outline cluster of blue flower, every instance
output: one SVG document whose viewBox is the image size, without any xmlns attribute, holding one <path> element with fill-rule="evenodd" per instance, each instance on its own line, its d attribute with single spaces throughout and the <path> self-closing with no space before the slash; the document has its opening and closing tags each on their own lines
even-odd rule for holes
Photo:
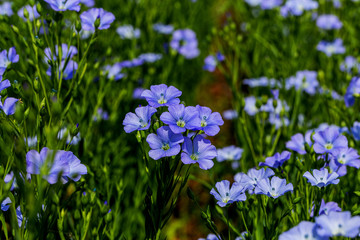
<svg viewBox="0 0 360 240">
<path fill-rule="evenodd" d="M 212 145 L 210 141 L 204 138 L 204 135 L 215 136 L 220 130 L 219 126 L 223 125 L 224 123 L 220 114 L 216 112 L 212 112 L 211 109 L 197 105 L 196 107 L 180 104 L 180 97 L 182 92 L 172 86 L 168 87 L 166 84 L 157 85 L 151 86 L 150 90 L 146 90 L 140 95 L 145 98 L 149 105 L 144 107 L 138 107 L 134 113 L 128 113 L 123 122 L 125 132 L 129 133 L 138 130 L 138 131 L 152 129 L 156 130 L 156 133 L 149 133 L 146 138 L 146 141 L 149 145 L 151 149 L 148 154 L 152 159 L 157 160 L 161 158 L 175 156 L 181 152 L 181 161 L 185 164 L 191 164 L 198 163 L 200 168 L 206 170 L 212 168 L 214 164 L 212 160 L 217 156 L 216 148 Z M 151 120 L 153 115 L 158 112 L 159 108 L 161 113 L 157 120 L 161 124 L 159 128 L 151 128 Z M 164 111 L 163 107 L 168 107 L 168 111 Z"/>
</svg>

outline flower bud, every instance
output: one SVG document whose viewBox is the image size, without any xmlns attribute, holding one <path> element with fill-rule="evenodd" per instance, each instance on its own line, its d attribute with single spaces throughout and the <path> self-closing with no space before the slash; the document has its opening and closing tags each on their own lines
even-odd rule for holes
<svg viewBox="0 0 360 240">
<path fill-rule="evenodd" d="M 56 205 L 59 204 L 59 197 L 57 195 L 53 190 L 51 193 L 51 198 L 52 200 Z"/>
<path fill-rule="evenodd" d="M 260 109 L 262 105 L 262 101 L 258 99 L 257 98 L 255 105 L 257 109 Z"/>
<path fill-rule="evenodd" d="M 94 25 L 97 30 L 100 25 L 100 18 L 97 18 L 95 21 Z"/>
<path fill-rule="evenodd" d="M 112 212 L 110 211 L 105 217 L 105 222 L 107 222 L 107 223 L 111 221 L 112 219 Z"/>
<path fill-rule="evenodd" d="M 34 6 L 35 4 L 35 0 L 29 0 L 29 4 L 30 6 Z"/>
<path fill-rule="evenodd" d="M 90 204 L 93 204 L 91 205 L 95 204 L 96 193 L 95 192 L 91 192 L 90 197 Z"/>
<path fill-rule="evenodd" d="M 76 208 L 74 215 L 74 219 L 77 220 L 81 219 L 81 215 L 79 210 L 77 209 Z"/>
<path fill-rule="evenodd" d="M 29 13 L 27 9 L 25 8 L 24 7 L 23 13 L 24 17 L 29 20 Z"/>
<path fill-rule="evenodd" d="M 43 48 L 44 44 L 42 40 L 37 36 L 35 36 L 35 45 L 40 48 Z"/>
<path fill-rule="evenodd" d="M 81 201 L 82 205 L 85 206 L 89 203 L 89 196 L 90 195 L 86 194 L 82 196 Z"/>
<path fill-rule="evenodd" d="M 16 26 L 12 25 L 11 26 L 11 27 L 15 34 L 19 35 L 19 30 Z"/>
<path fill-rule="evenodd" d="M 39 3 L 36 5 L 36 9 L 39 14 L 40 16 L 42 12 L 42 7 L 40 3 Z"/>
<path fill-rule="evenodd" d="M 79 127 L 78 129 L 79 124 L 75 124 L 77 125 L 73 127 L 71 131 L 71 135 L 74 136 L 76 136 L 79 132 Z"/>
<path fill-rule="evenodd" d="M 29 116 L 30 112 L 30 108 L 27 108 L 24 113 L 24 119 L 27 120 Z"/>
<path fill-rule="evenodd" d="M 80 32 L 82 28 L 81 21 L 76 21 L 75 28 L 77 32 Z"/>
<path fill-rule="evenodd" d="M 266 105 L 268 101 L 268 96 L 267 95 L 263 95 L 261 99 L 262 103 L 262 105 Z"/>
<path fill-rule="evenodd" d="M 41 22 L 38 18 L 36 21 L 36 25 L 37 29 L 40 29 L 41 27 Z"/>
<path fill-rule="evenodd" d="M 276 109 L 278 105 L 278 102 L 275 98 L 272 103 L 273 103 L 274 110 L 275 109 Z"/>
<path fill-rule="evenodd" d="M 324 71 L 320 70 L 319 69 L 318 75 L 320 82 L 323 82 L 325 79 L 325 75 Z"/>
<path fill-rule="evenodd" d="M 34 80 L 34 82 L 33 86 L 36 93 L 40 92 L 39 91 L 39 82 L 37 78 Z"/>
<path fill-rule="evenodd" d="M 46 14 L 46 15 L 45 19 L 48 25 L 50 25 L 51 21 L 52 23 L 52 19 L 50 15 L 51 14 Z"/>
<path fill-rule="evenodd" d="M 305 145 L 305 150 L 308 154 L 309 153 L 311 152 L 311 148 L 309 144 L 306 142 Z"/>
<path fill-rule="evenodd" d="M 158 120 L 156 120 L 154 124 L 154 130 L 156 131 L 160 126 L 160 124 Z"/>
</svg>

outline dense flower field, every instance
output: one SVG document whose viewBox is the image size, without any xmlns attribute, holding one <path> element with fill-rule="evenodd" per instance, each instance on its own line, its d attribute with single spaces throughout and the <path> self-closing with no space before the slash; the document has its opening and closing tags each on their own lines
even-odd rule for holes
<svg viewBox="0 0 360 240">
<path fill-rule="evenodd" d="M 151 240 L 170 239 L 236 240 L 265 239 L 295 240 L 360 239 L 360 100 L 360 23 L 359 18 L 360 0 L 102 0 L 6 0 L 0 2 L 0 233 L 0 239 L 147 239 Z"/>
</svg>

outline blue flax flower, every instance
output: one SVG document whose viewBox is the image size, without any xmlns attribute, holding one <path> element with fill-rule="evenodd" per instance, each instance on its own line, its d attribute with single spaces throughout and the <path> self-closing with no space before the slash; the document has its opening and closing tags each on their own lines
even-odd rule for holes
<svg viewBox="0 0 360 240">
<path fill-rule="evenodd" d="M 16 212 L 17 220 L 19 228 L 22 226 L 22 222 L 24 221 L 24 218 L 20 208 L 20 207 L 19 205 L 16 209 Z"/>
<path fill-rule="evenodd" d="M 306 221 L 302 221 L 298 225 L 283 233 L 279 236 L 279 240 L 327 240 L 330 238 L 326 237 L 323 237 L 319 236 L 316 232 L 317 225 L 314 223 Z"/>
<path fill-rule="evenodd" d="M 318 227 L 317 232 L 320 236 L 329 237 L 341 236 L 353 238 L 357 237 L 359 233 L 360 223 L 360 216 L 352 217 L 350 211 L 340 212 L 336 212 L 334 211 L 329 213 L 329 215 L 325 215 L 325 214 L 315 218 L 315 221 Z"/>
<path fill-rule="evenodd" d="M 218 154 L 217 158 L 218 162 L 222 162 L 226 160 L 234 161 L 240 160 L 241 157 L 243 152 L 243 149 L 240 148 L 233 145 L 220 149 L 218 149 L 217 154 Z"/>
<path fill-rule="evenodd" d="M 203 238 L 199 238 L 198 240 L 221 240 L 214 234 L 207 234 L 209 235 L 205 238 L 207 239 Z"/>
<path fill-rule="evenodd" d="M 320 41 L 320 42 L 317 46 L 317 50 L 323 52 L 329 57 L 330 57 L 334 54 L 341 54 L 345 53 L 346 50 L 344 46 L 343 47 L 343 43 L 342 39 L 337 38 L 334 42 Z"/>
<path fill-rule="evenodd" d="M 107 78 L 110 79 L 115 79 L 113 80 L 117 81 L 125 77 L 125 74 L 121 72 L 122 70 L 121 64 L 119 63 L 115 63 L 115 64 L 111 66 L 112 65 L 107 65 L 104 67 L 104 71 L 107 72 Z"/>
<path fill-rule="evenodd" d="M 359 141 L 360 139 L 360 122 L 355 121 L 352 128 L 351 129 L 352 136 L 353 136 L 356 141 Z"/>
<path fill-rule="evenodd" d="M 325 203 L 324 199 L 322 199 L 319 211 L 319 215 L 326 214 L 324 215 L 329 215 L 329 213 L 334 211 L 337 212 L 341 212 L 342 210 L 338 205 L 336 202 L 329 202 Z"/>
<path fill-rule="evenodd" d="M 292 183 L 286 184 L 286 179 L 281 179 L 276 176 L 275 176 L 270 179 L 271 178 L 266 178 L 259 181 L 258 182 L 256 187 L 255 188 L 255 194 L 263 194 L 276 199 L 277 198 L 289 191 L 293 191 L 293 187 Z"/>
<path fill-rule="evenodd" d="M 13 63 L 17 63 L 19 60 L 19 56 L 16 52 L 15 47 L 13 47 L 8 50 L 10 51 L 4 50 L 0 53 L 0 75 L 3 75 L 6 69 Z"/>
<path fill-rule="evenodd" d="M 66 61 L 67 60 L 62 60 L 58 70 L 59 70 L 59 77 L 58 75 L 59 79 L 62 71 L 62 77 L 64 80 L 68 80 L 73 78 L 78 68 L 78 63 L 72 60 Z M 49 67 L 47 71 L 46 72 L 47 75 L 50 76 L 52 75 L 52 67 Z M 66 63 L 66 67 L 65 65 Z"/>
<path fill-rule="evenodd" d="M 213 167 L 214 164 L 212 160 L 214 158 L 217 156 L 217 152 L 215 146 L 211 145 L 211 142 L 200 135 L 198 135 L 192 140 L 186 136 L 184 139 L 184 144 L 183 142 L 182 148 L 181 161 L 185 164 L 193 164 L 198 163 L 200 168 L 204 170 L 207 170 Z"/>
<path fill-rule="evenodd" d="M 237 173 L 234 177 L 234 178 L 236 182 L 240 182 L 242 185 L 247 186 L 247 187 L 251 194 L 253 190 L 254 190 L 260 180 L 261 181 L 262 179 L 266 179 L 276 174 L 274 172 L 272 169 L 268 168 L 266 170 L 263 168 L 256 170 L 254 167 L 247 172 L 247 174 L 243 173 Z"/>
<path fill-rule="evenodd" d="M 264 162 L 259 163 L 259 166 L 266 166 L 274 168 L 278 168 L 279 167 L 286 161 L 290 159 L 291 155 L 291 153 L 287 151 L 283 151 L 280 155 L 280 153 L 276 153 L 274 156 L 268 157 L 264 160 L 266 161 Z"/>
<path fill-rule="evenodd" d="M 11 86 L 10 81 L 8 80 L 3 80 L 2 81 L 3 77 L 4 76 L 0 75 L 0 92 L 5 89 Z"/>
<path fill-rule="evenodd" d="M 150 90 L 144 90 L 141 96 L 145 98 L 149 104 L 151 106 L 156 108 L 158 107 L 176 105 L 180 103 L 180 99 L 178 98 L 183 93 L 176 88 L 172 86 L 168 87 L 164 84 L 159 84 L 161 85 L 154 85 L 150 87 Z"/>
<path fill-rule="evenodd" d="M 292 139 L 286 143 L 286 148 L 290 149 L 294 151 L 295 151 L 301 155 L 302 155 L 306 154 L 305 145 L 307 142 L 311 147 L 312 143 L 310 139 L 310 138 L 312 131 L 308 131 L 305 135 L 305 139 L 304 136 L 304 135 L 300 133 L 296 134 L 290 138 Z"/>
<path fill-rule="evenodd" d="M 244 110 L 248 115 L 252 116 L 256 115 L 259 111 L 259 110 L 256 106 L 256 98 L 254 96 L 250 96 L 245 98 L 245 105 Z"/>
<path fill-rule="evenodd" d="M 177 30 L 173 32 L 172 39 L 170 43 L 171 48 L 178 52 L 180 54 L 184 56 L 185 58 L 190 59 L 196 58 L 200 53 L 199 49 L 198 48 L 198 43 L 195 32 L 190 29 L 180 29 L 182 30 Z"/>
<path fill-rule="evenodd" d="M 303 177 L 305 177 L 312 186 L 316 186 L 319 187 L 319 188 L 328 186 L 330 184 L 338 184 L 340 180 L 336 178 L 340 177 L 339 176 L 336 172 L 334 172 L 330 174 L 329 173 L 327 168 L 324 168 L 320 170 L 314 169 L 313 171 L 313 175 L 309 172 L 308 171 L 304 173 Z"/>
<path fill-rule="evenodd" d="M 0 97 L 0 109 L 7 115 L 13 115 L 15 113 L 15 109 L 16 103 L 18 100 L 18 99 L 10 97 L 6 98 L 4 101 L 4 103 L 2 103 L 1 96 Z"/>
<path fill-rule="evenodd" d="M 244 78 L 243 84 L 246 85 L 247 85 L 252 88 L 259 87 L 268 87 L 273 88 L 280 87 L 281 85 L 279 81 L 275 79 L 270 79 L 266 77 L 259 77 L 261 78 L 245 79 Z"/>
<path fill-rule="evenodd" d="M 184 137 L 180 134 L 174 134 L 169 127 L 165 126 L 164 126 L 157 129 L 157 134 L 152 133 L 148 135 L 146 140 L 148 143 L 151 149 L 149 152 L 149 156 L 155 160 L 157 160 L 164 157 L 169 157 L 177 155 L 180 151 L 181 149 L 180 144 L 184 141 Z"/>
<path fill-rule="evenodd" d="M 258 6 L 260 5 L 263 0 L 245 0 L 245 2 L 249 4 L 249 5 L 253 7 Z"/>
<path fill-rule="evenodd" d="M 217 204 L 221 207 L 224 207 L 229 204 L 232 204 L 233 202 L 244 201 L 246 200 L 246 196 L 245 192 L 246 188 L 240 183 L 237 182 L 233 183 L 232 187 L 230 189 L 230 183 L 228 180 L 224 180 L 215 184 L 216 190 L 214 188 L 209 192 L 218 200 Z"/>
<path fill-rule="evenodd" d="M 224 124 L 224 122 L 219 112 L 213 112 L 210 108 L 197 105 L 196 108 L 198 114 L 194 121 L 192 121 L 192 125 L 188 127 L 193 130 L 203 130 L 207 135 L 211 136 L 215 136 L 220 130 L 220 126 Z"/>
<path fill-rule="evenodd" d="M 164 112 L 160 117 L 160 119 L 163 123 L 168 124 L 171 130 L 175 133 L 181 133 L 186 131 L 187 128 L 188 130 L 190 125 L 191 127 L 193 123 L 196 119 L 197 115 L 196 107 L 190 107 L 192 106 L 186 107 L 182 104 L 177 104 L 179 105 L 173 105 L 168 107 L 168 112 Z"/>
<path fill-rule="evenodd" d="M 353 77 L 350 83 L 344 96 L 344 100 L 346 107 L 350 107 L 354 105 L 355 101 L 355 96 L 360 96 L 360 78 L 358 77 Z"/>
<path fill-rule="evenodd" d="M 233 120 L 238 118 L 238 112 L 236 110 L 230 109 L 229 110 L 225 110 L 222 115 L 223 115 L 223 118 L 227 120 Z"/>
<path fill-rule="evenodd" d="M 347 148 L 346 150 L 345 148 L 340 151 L 339 151 L 337 155 L 335 155 L 335 159 L 336 163 L 343 165 L 352 166 L 350 167 L 360 168 L 360 157 L 355 149 L 351 148 Z"/>
<path fill-rule="evenodd" d="M 335 127 L 328 127 L 327 129 L 318 132 L 313 135 L 314 143 L 314 151 L 319 154 L 328 153 L 335 155 L 340 151 L 345 148 L 345 150 L 348 146 L 348 142 L 346 137 L 340 134 L 339 130 Z"/>
<path fill-rule="evenodd" d="M 97 111 L 97 112 L 93 117 L 93 121 L 94 121 L 107 120 L 109 119 L 109 115 L 108 112 L 104 111 L 102 108 L 98 108 Z"/>
<path fill-rule="evenodd" d="M 343 72 L 351 73 L 354 68 L 355 73 L 359 73 L 360 71 L 360 65 L 358 61 L 355 57 L 351 56 L 346 56 L 344 60 L 341 64 L 340 66 L 340 70 Z"/>
<path fill-rule="evenodd" d="M 262 0 L 261 5 L 260 5 L 263 10 L 265 10 L 272 9 L 281 5 L 283 1 L 284 0 Z"/>
<path fill-rule="evenodd" d="M 141 34 L 140 29 L 134 28 L 133 26 L 129 25 L 125 25 L 118 27 L 116 31 L 121 38 L 122 39 L 137 39 L 139 38 Z"/>
<path fill-rule="evenodd" d="M 63 43 L 61 46 L 62 54 L 61 60 L 72 59 L 78 52 L 77 48 L 74 46 L 69 46 L 68 48 L 68 44 Z M 59 46 L 57 45 L 55 45 L 55 54 L 52 54 L 52 52 L 50 48 L 46 48 L 44 51 L 45 55 L 45 61 L 51 60 L 56 60 L 59 56 Z"/>
<path fill-rule="evenodd" d="M 19 9 L 17 13 L 20 18 L 22 18 L 24 21 L 28 21 L 27 20 L 24 16 L 24 9 L 26 9 L 28 11 L 29 15 L 29 20 L 32 21 L 35 19 L 39 18 L 40 16 L 36 9 L 36 5 L 35 4 L 32 8 L 30 5 L 27 5 Z"/>
<path fill-rule="evenodd" d="M 3 15 L 9 16 L 9 17 L 13 15 L 12 4 L 9 2 L 4 2 L 4 3 L 0 5 L 0 15 L 5 16 Z"/>
<path fill-rule="evenodd" d="M 152 63 L 157 61 L 161 59 L 162 59 L 162 54 L 150 53 L 146 53 L 139 55 L 138 58 L 139 59 L 143 61 L 143 62 Z"/>
<path fill-rule="evenodd" d="M 286 17 L 290 15 L 298 16 L 302 15 L 304 11 L 308 11 L 310 10 L 317 9 L 319 4 L 318 3 L 317 1 L 311 0 L 287 0 L 285 4 L 281 9 L 280 11 L 282 16 Z"/>
<path fill-rule="evenodd" d="M 42 176 L 51 184 L 56 183 L 60 174 L 61 179 L 64 184 L 70 179 L 77 181 L 81 178 L 81 175 L 87 174 L 87 169 L 80 161 L 72 152 L 60 150 L 55 152 L 45 147 L 40 151 L 40 153 L 35 150 L 30 150 L 26 155 L 27 173 L 32 174 L 40 174 L 42 168 L 47 168 L 47 172 Z"/>
<path fill-rule="evenodd" d="M 12 203 L 9 197 L 5 198 L 1 203 L 1 209 L 2 211 L 6 211 L 10 208 L 10 204 Z"/>
<path fill-rule="evenodd" d="M 63 183 L 65 183 L 69 181 L 70 179 L 76 182 L 80 180 L 81 176 L 87 174 L 87 169 L 85 165 L 81 164 L 81 162 L 72 152 L 68 151 L 61 151 L 63 150 L 57 152 L 60 152 L 62 158 L 66 159 L 67 163 L 69 167 L 69 173 L 65 175 L 64 173 L 61 179 Z"/>
<path fill-rule="evenodd" d="M 133 92 L 132 98 L 135 99 L 144 99 L 141 95 L 145 89 L 140 87 L 136 88 L 135 88 Z"/>
<path fill-rule="evenodd" d="M 98 18 L 100 20 L 100 24 L 98 28 L 100 30 L 102 30 L 110 28 L 111 23 L 115 20 L 115 15 L 110 12 L 108 12 L 101 8 L 92 8 L 87 11 L 83 12 L 80 16 L 81 21 L 82 29 L 86 31 L 95 31 L 95 22 Z"/>
<path fill-rule="evenodd" d="M 205 65 L 204 64 L 203 69 L 210 72 L 214 72 L 218 63 L 224 61 L 225 57 L 219 52 L 215 55 L 217 56 L 211 55 L 207 56 L 204 61 Z"/>
<path fill-rule="evenodd" d="M 128 133 L 132 132 L 136 130 L 148 130 L 151 124 L 151 118 L 153 114 L 157 111 L 155 108 L 148 106 L 145 107 L 139 107 L 134 110 L 136 114 L 132 113 L 127 113 L 123 122 L 125 132 Z"/>
<path fill-rule="evenodd" d="M 80 4 L 81 3 L 88 7 L 93 7 L 95 5 L 95 1 L 93 0 L 80 0 Z"/>
<path fill-rule="evenodd" d="M 54 11 L 66 11 L 68 10 L 80 12 L 80 0 L 43 0 L 48 3 Z"/>
<path fill-rule="evenodd" d="M 233 162 L 231 164 L 233 169 L 237 169 L 240 165 L 240 163 L 239 161 L 242 155 L 243 151 L 241 148 L 233 146 L 229 146 L 222 149 L 218 149 L 218 154 L 217 158 L 218 162 L 223 162 L 221 161 L 229 160 Z"/>
<path fill-rule="evenodd" d="M 161 23 L 157 23 L 153 25 L 153 27 L 154 31 L 155 31 L 162 34 L 166 34 L 166 35 L 170 34 L 174 31 L 174 27 L 171 25 L 166 25 Z"/>
<path fill-rule="evenodd" d="M 311 95 L 315 94 L 317 89 L 319 86 L 319 84 L 317 80 L 317 72 L 313 71 L 303 70 L 305 71 L 298 71 L 295 76 L 289 77 L 286 81 L 286 89 L 289 89 L 293 87 L 297 90 L 301 89 L 302 90 Z"/>
<path fill-rule="evenodd" d="M 10 191 L 12 191 L 16 188 L 18 187 L 16 179 L 14 176 L 14 174 L 11 170 L 11 172 L 5 176 L 4 181 L 5 183 L 9 183 L 9 182 L 13 181 L 12 184 L 11 188 L 10 186 Z M 21 172 L 20 175 L 21 177 Z"/>
<path fill-rule="evenodd" d="M 317 22 L 316 23 L 319 28 L 326 30 L 340 29 L 341 28 L 343 24 L 342 23 L 336 15 L 324 14 L 325 15 L 321 15 L 317 18 Z"/>
<path fill-rule="evenodd" d="M 60 140 L 66 140 L 66 143 L 69 144 L 74 145 L 78 144 L 81 139 L 80 135 L 80 131 L 76 136 L 71 136 L 69 129 L 65 128 L 60 129 L 60 131 L 58 133 L 57 138 Z"/>
</svg>

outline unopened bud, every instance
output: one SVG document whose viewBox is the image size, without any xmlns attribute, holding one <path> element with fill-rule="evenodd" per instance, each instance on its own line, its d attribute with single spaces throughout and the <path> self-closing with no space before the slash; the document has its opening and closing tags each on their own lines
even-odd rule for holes
<svg viewBox="0 0 360 240">
<path fill-rule="evenodd" d="M 76 136 L 79 132 L 79 126 L 78 128 L 79 124 L 75 124 L 77 125 L 73 127 L 71 131 L 71 135 L 74 136 Z"/>
<path fill-rule="evenodd" d="M 278 102 L 275 98 L 273 101 L 273 105 L 274 109 L 276 109 L 278 105 Z"/>
<path fill-rule="evenodd" d="M 29 19 L 29 13 L 27 9 L 25 7 L 23 10 L 23 14 L 26 19 Z"/>
<path fill-rule="evenodd" d="M 97 30 L 100 25 L 100 18 L 97 18 L 95 21 L 94 25 Z"/>
<path fill-rule="evenodd" d="M 258 99 L 257 98 L 255 105 L 257 109 L 260 109 L 262 105 L 262 101 Z"/>
<path fill-rule="evenodd" d="M 82 28 L 81 21 L 76 21 L 75 28 L 77 32 L 80 32 Z"/>
<path fill-rule="evenodd" d="M 11 26 L 11 27 L 15 34 L 16 33 L 18 36 L 19 34 L 19 30 L 16 26 L 12 25 Z"/>
<path fill-rule="evenodd" d="M 39 81 L 36 79 L 35 78 L 33 86 L 35 91 L 38 93 L 39 91 Z"/>
<path fill-rule="evenodd" d="M 39 2 L 36 6 L 37 13 L 38 12 L 41 16 L 42 11 L 42 7 L 40 3 Z"/>
<path fill-rule="evenodd" d="M 263 95 L 261 99 L 263 105 L 266 105 L 268 101 L 268 96 L 267 95 Z"/>
</svg>

